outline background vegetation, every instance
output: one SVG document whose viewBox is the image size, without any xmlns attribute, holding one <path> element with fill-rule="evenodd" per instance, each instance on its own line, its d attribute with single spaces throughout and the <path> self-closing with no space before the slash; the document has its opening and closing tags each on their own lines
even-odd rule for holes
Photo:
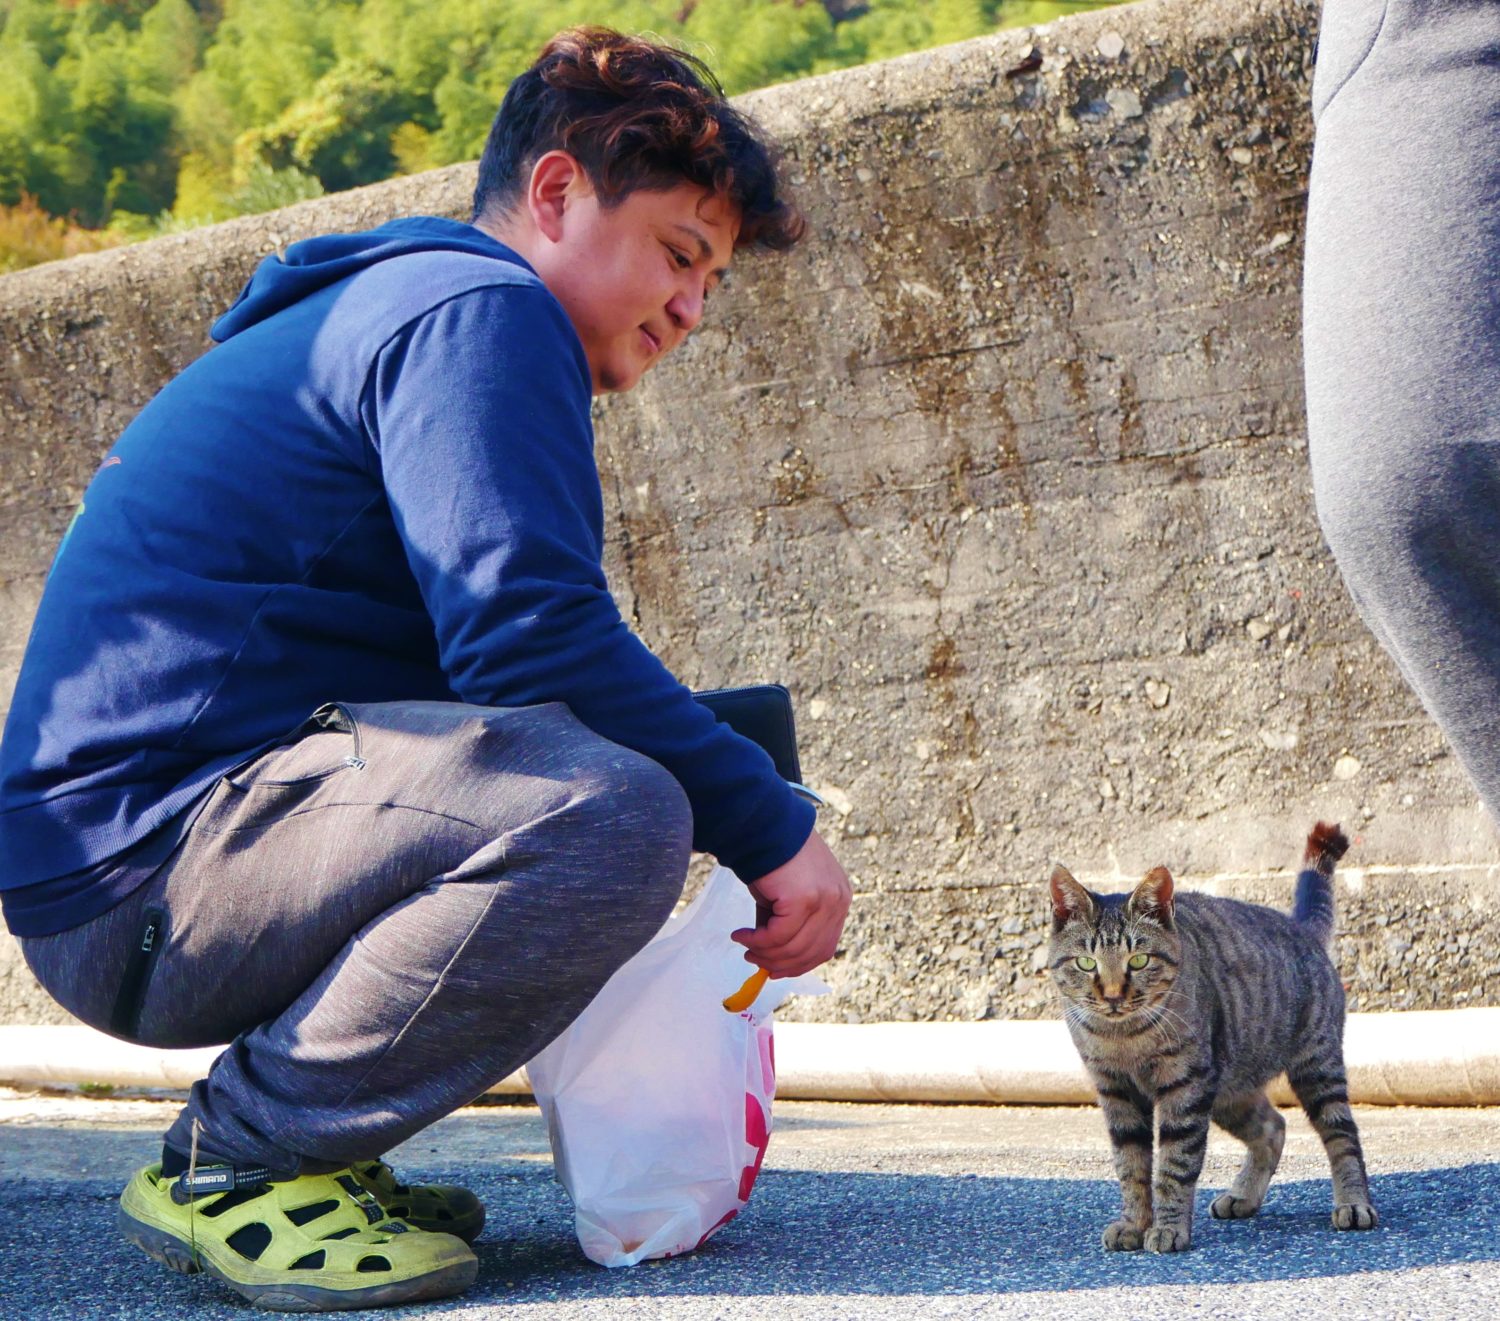
<svg viewBox="0 0 1500 1321">
<path fill-rule="evenodd" d="M 545 0 L 0 0 L 0 271 L 146 236 L 269 209 L 308 197 L 477 157 L 505 88 L 557 28 L 584 21 L 651 33 L 705 56 L 731 94 L 1108 4 L 1117 0 Z"/>
</svg>

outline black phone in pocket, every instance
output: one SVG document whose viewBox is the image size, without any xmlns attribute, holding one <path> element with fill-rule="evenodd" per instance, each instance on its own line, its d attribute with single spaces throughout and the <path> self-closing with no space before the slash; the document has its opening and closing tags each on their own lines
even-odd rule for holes
<svg viewBox="0 0 1500 1321">
<path fill-rule="evenodd" d="M 727 724 L 736 732 L 756 743 L 768 753 L 780 775 L 802 794 L 816 803 L 823 801 L 802 783 L 791 697 L 787 688 L 777 684 L 760 684 L 693 692 L 694 698 L 712 712 L 720 722 Z"/>
</svg>

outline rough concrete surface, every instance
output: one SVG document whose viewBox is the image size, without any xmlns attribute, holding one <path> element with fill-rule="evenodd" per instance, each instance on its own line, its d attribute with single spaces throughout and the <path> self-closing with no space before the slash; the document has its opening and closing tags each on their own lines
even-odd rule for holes
<svg viewBox="0 0 1500 1321">
<path fill-rule="evenodd" d="M 1217 1130 L 1210 1138 L 1192 1250 L 1167 1256 L 1104 1252 L 1097 1235 L 1119 1205 L 1102 1123 L 1095 1109 L 777 1103 L 775 1132 L 748 1209 L 699 1252 L 612 1272 L 585 1261 L 574 1240 L 567 1197 L 553 1179 L 545 1125 L 533 1106 L 512 1105 L 461 1110 L 396 1150 L 391 1157 L 402 1177 L 463 1183 L 485 1199 L 489 1221 L 476 1246 L 480 1277 L 461 1299 L 392 1310 L 391 1318 L 430 1317 L 704 1321 L 832 1321 L 964 1317 L 1125 1321 L 1134 1318 L 1225 1318 L 1455 1321 L 1492 1314 L 1500 1300 L 1500 1265 L 1492 1206 L 1500 1189 L 1500 1110 L 1383 1108 L 1358 1111 L 1381 1227 L 1367 1234 L 1337 1233 L 1329 1226 L 1329 1167 L 1304 1117 L 1288 1112 L 1286 1151 L 1262 1212 L 1252 1221 L 1209 1220 L 1206 1202 L 1232 1178 L 1243 1149 Z M 134 1169 L 154 1159 L 176 1104 L 160 1100 L 92 1101 L 0 1093 L 0 1210 L 8 1222 L 7 1258 L 27 1265 L 0 1275 L 2 1321 L 143 1321 L 190 1316 L 227 1321 L 249 1314 L 226 1288 L 205 1276 L 173 1276 L 120 1239 L 113 1229 L 114 1199 Z"/>
<path fill-rule="evenodd" d="M 1287 904 L 1302 837 L 1316 818 L 1340 820 L 1356 838 L 1340 883 L 1340 962 L 1358 1009 L 1496 1003 L 1469 943 L 1494 944 L 1500 847 L 1461 770 L 1354 612 L 1317 529 L 1305 457 L 1298 332 L 1301 239 L 1311 127 L 1308 105 L 1317 10 L 1308 0 L 1151 0 L 768 90 L 743 99 L 784 144 L 812 232 L 792 256 L 743 258 L 694 339 L 636 390 L 597 409 L 611 581 L 629 620 L 687 683 L 700 687 L 777 679 L 794 690 L 806 777 L 831 800 L 822 824 L 857 881 L 845 949 L 826 971 L 838 994 L 793 1010 L 821 1019 L 974 1018 L 1055 1013 L 1037 965 L 1048 864 L 1062 859 L 1086 882 L 1119 887 L 1164 862 L 1187 884 Z M 204 329 L 261 255 L 296 238 L 416 210 L 463 213 L 473 171 L 456 167 L 200 232 L 8 276 L 0 292 L 0 693 L 9 683 L 50 555 L 96 462 L 133 410 L 205 344 Z M 0 1020 L 58 1021 L 13 958 L 0 964 Z"/>
</svg>

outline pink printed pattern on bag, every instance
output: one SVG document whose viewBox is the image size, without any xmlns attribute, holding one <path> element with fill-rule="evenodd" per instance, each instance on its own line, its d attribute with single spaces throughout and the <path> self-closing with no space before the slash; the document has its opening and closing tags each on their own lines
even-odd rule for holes
<svg viewBox="0 0 1500 1321">
<path fill-rule="evenodd" d="M 740 1203 L 747 1203 L 755 1181 L 760 1171 L 769 1143 L 770 1132 L 768 1119 L 756 1095 L 746 1093 L 746 1140 L 756 1150 L 753 1163 L 745 1167 L 741 1176 L 738 1192 Z"/>
<path fill-rule="evenodd" d="M 753 1161 L 742 1169 L 738 1190 L 739 1205 L 725 1213 L 698 1241 L 694 1248 L 700 1247 L 720 1229 L 733 1220 L 748 1201 L 768 1150 L 771 1128 L 769 1104 L 775 1094 L 774 1033 L 770 1026 L 757 1026 L 756 1035 L 757 1052 L 755 1062 L 759 1063 L 760 1080 L 764 1101 L 754 1091 L 748 1090 L 745 1095 L 745 1141 L 753 1152 Z M 756 1085 L 753 1075 L 749 1084 Z"/>
<path fill-rule="evenodd" d="M 755 1036 L 757 1049 L 756 1055 L 760 1068 L 760 1096 L 755 1095 L 753 1079 L 746 1094 L 746 1142 L 754 1151 L 753 1161 L 743 1169 L 737 1195 L 742 1204 L 748 1202 L 755 1181 L 760 1171 L 769 1143 L 771 1126 L 770 1105 L 775 1093 L 774 1046 L 774 1033 L 771 1025 L 757 1025 Z"/>
<path fill-rule="evenodd" d="M 741 1208 L 737 1207 L 730 1210 L 698 1240 L 691 1250 L 695 1250 L 702 1247 L 715 1233 L 729 1223 L 738 1215 Z M 668 1257 L 679 1255 L 676 1251 L 664 1255 Z"/>
</svg>

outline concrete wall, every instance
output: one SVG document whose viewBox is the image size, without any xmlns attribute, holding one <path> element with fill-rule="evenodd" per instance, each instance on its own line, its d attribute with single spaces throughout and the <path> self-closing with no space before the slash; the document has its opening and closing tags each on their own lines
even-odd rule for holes
<svg viewBox="0 0 1500 1321">
<path fill-rule="evenodd" d="M 744 101 L 783 142 L 813 229 L 794 256 L 744 259 L 693 341 L 635 392 L 599 408 L 599 452 L 609 511 L 611 580 L 628 618 L 686 681 L 699 687 L 776 678 L 795 691 L 806 776 L 832 800 L 823 825 L 857 881 L 845 952 L 827 971 L 840 995 L 794 1008 L 804 1018 L 979 1018 L 1056 1012 L 1036 966 L 1049 862 L 1063 859 L 1083 880 L 1120 885 L 1165 862 L 1189 884 L 1285 904 L 1302 837 L 1316 817 L 1341 820 L 1357 840 L 1343 873 L 1341 963 L 1359 1009 L 1493 1002 L 1466 948 L 1496 937 L 1497 839 L 1456 764 L 1355 615 L 1318 534 L 1305 463 L 1298 302 L 1316 6 L 1301 0 L 1152 0 L 755 94 Z M 360 227 L 409 210 L 464 214 L 472 169 L 461 167 L 0 280 L 0 692 L 8 688 L 49 557 L 99 456 L 135 408 L 205 345 L 204 328 L 263 253 L 314 231 Z M 0 1020 L 47 1017 L 22 971 L 0 959 Z"/>
</svg>

